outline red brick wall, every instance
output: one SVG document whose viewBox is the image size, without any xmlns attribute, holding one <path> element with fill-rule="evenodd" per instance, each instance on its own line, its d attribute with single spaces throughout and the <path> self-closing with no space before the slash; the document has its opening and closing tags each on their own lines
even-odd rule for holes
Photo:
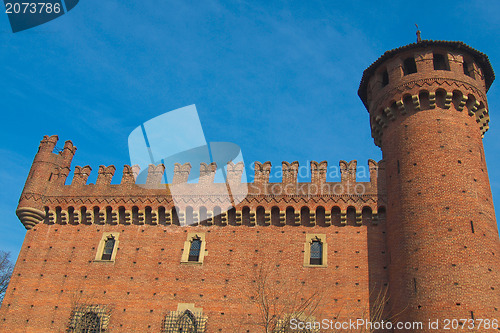
<svg viewBox="0 0 500 333">
<path fill-rule="evenodd" d="M 195 303 L 208 317 L 207 332 L 236 332 L 236 326 L 241 324 L 242 332 L 261 332 L 262 329 L 248 322 L 257 323 L 258 307 L 249 298 L 255 295 L 253 284 L 257 269 L 264 264 L 273 269 L 273 278 L 289 288 L 303 288 L 304 295 L 323 289 L 325 298 L 315 316 L 319 319 L 366 317 L 365 311 L 369 306 L 370 287 L 386 284 L 385 275 L 386 258 L 385 247 L 385 227 L 382 223 L 378 225 L 317 227 L 287 226 L 282 227 L 270 226 L 266 227 L 230 226 L 195 227 L 135 225 L 55 225 L 40 224 L 28 231 L 8 290 L 0 312 L 0 332 L 40 332 L 44 331 L 63 332 L 68 324 L 72 309 L 78 301 L 111 306 L 109 330 L 116 332 L 159 332 L 165 313 L 177 310 L 177 303 Z M 327 233 L 328 268 L 303 268 L 305 233 Z M 182 249 L 188 232 L 205 231 L 207 255 L 202 266 L 192 266 L 180 264 Z M 94 262 L 97 247 L 104 231 L 119 231 L 119 249 L 114 263 Z"/>
</svg>

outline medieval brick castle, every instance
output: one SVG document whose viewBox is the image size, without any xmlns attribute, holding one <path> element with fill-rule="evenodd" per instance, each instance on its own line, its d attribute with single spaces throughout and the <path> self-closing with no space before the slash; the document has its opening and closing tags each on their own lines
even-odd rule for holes
<svg viewBox="0 0 500 333">
<path fill-rule="evenodd" d="M 61 153 L 53 153 L 58 136 L 44 137 L 36 154 L 16 213 L 28 231 L 0 311 L 0 332 L 289 332 L 291 319 L 300 322 L 328 320 L 335 324 L 357 319 L 424 324 L 420 327 L 385 327 L 388 332 L 445 332 L 444 321 L 458 319 L 463 332 L 491 332 L 497 328 L 470 326 L 472 321 L 500 319 L 500 243 L 481 138 L 488 129 L 489 115 L 486 94 L 495 77 L 487 56 L 460 42 L 422 40 L 385 53 L 364 72 L 358 93 L 369 113 L 372 136 L 384 154 L 382 162 L 368 161 L 370 182 L 356 182 L 356 161 L 340 162 L 341 183 L 326 182 L 327 162 L 311 163 L 311 182 L 297 183 L 297 163 L 283 163 L 283 178 L 281 183 L 269 183 L 270 163 L 255 163 L 254 183 L 241 183 L 243 164 L 228 164 L 226 183 L 214 183 L 215 164 L 202 164 L 199 183 L 187 183 L 191 164 L 176 165 L 173 182 L 184 190 L 175 205 L 167 186 L 159 187 L 164 165 L 149 167 L 146 185 L 135 185 L 136 168 L 125 165 L 121 184 L 111 185 L 115 166 L 100 167 L 96 184 L 86 184 L 91 168 L 75 166 L 71 185 L 65 185 L 76 148 L 67 140 Z M 370 332 L 366 327 L 339 329 L 333 325 L 321 332 Z M 248 194 L 236 206 L 223 195 L 229 186 L 233 195 Z M 440 330 L 429 329 L 428 321 L 440 320 Z"/>
</svg>

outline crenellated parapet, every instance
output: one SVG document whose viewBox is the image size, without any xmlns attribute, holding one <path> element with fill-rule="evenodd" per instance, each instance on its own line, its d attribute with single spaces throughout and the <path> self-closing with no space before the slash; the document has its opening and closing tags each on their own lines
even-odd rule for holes
<svg viewBox="0 0 500 333">
<path fill-rule="evenodd" d="M 261 219 L 261 206 L 269 216 L 272 206 L 283 210 L 280 220 L 286 215 L 286 207 L 292 207 L 296 210 L 294 223 L 305 219 L 300 211 L 304 207 L 313 204 L 329 206 L 339 205 L 339 223 L 346 221 L 348 207 L 354 207 L 358 223 L 364 206 L 369 207 L 376 224 L 378 207 L 384 204 L 385 193 L 380 192 L 377 184 L 381 176 L 378 162 L 368 160 L 368 166 L 362 166 L 371 180 L 367 182 L 358 182 L 356 176 L 359 168 L 356 161 L 340 161 L 338 166 L 329 167 L 326 161 L 319 162 L 311 161 L 309 170 L 311 177 L 310 182 L 298 182 L 298 175 L 301 167 L 298 162 L 284 162 L 273 170 L 271 162 L 254 162 L 255 177 L 253 182 L 245 182 L 243 176 L 245 169 L 243 162 L 229 162 L 225 169 L 225 182 L 214 181 L 218 166 L 214 163 L 200 163 L 199 179 L 188 182 L 193 169 L 191 163 L 175 164 L 171 183 L 165 184 L 165 168 L 163 164 L 149 166 L 147 170 L 142 170 L 137 166 L 124 165 L 120 184 L 112 184 L 116 169 L 114 165 L 98 167 L 96 184 L 86 184 L 93 169 L 89 166 L 75 166 L 72 179 L 69 185 L 65 185 L 70 171 L 70 159 L 76 148 L 68 141 L 60 154 L 53 153 L 57 137 L 44 137 L 37 155 L 24 192 L 21 197 L 17 213 L 20 219 L 28 229 L 40 222 L 96 224 L 108 223 L 146 223 L 174 221 L 186 219 L 186 209 L 203 210 L 200 216 L 216 221 L 234 218 L 223 215 L 231 207 L 237 211 L 236 221 L 246 215 L 247 209 L 255 210 L 250 220 Z M 270 182 L 271 172 L 276 178 L 281 174 L 282 182 Z M 327 175 L 341 178 L 338 182 L 327 181 Z M 178 210 L 179 216 L 172 216 L 171 209 Z M 308 216 L 312 222 L 317 217 L 311 212 Z M 140 178 L 141 171 L 147 171 L 147 177 Z M 331 217 L 326 208 L 325 222 Z M 201 218 L 195 213 L 193 219 Z"/>
<path fill-rule="evenodd" d="M 349 205 L 366 204 L 375 212 L 383 202 L 385 193 L 381 192 L 377 185 L 381 176 L 378 172 L 378 163 L 372 160 L 368 161 L 368 166 L 358 166 L 356 161 L 340 161 L 338 166 L 328 166 L 327 161 L 317 162 L 311 160 L 309 170 L 302 170 L 298 162 L 284 162 L 273 169 L 271 162 L 254 162 L 255 177 L 253 182 L 246 182 L 244 162 L 229 162 L 225 169 L 225 182 L 216 181 L 215 176 L 218 166 L 214 163 L 199 165 L 199 178 L 189 181 L 193 166 L 189 163 L 174 164 L 173 177 L 170 183 L 166 183 L 165 168 L 163 164 L 149 166 L 147 170 L 142 170 L 137 166 L 124 165 L 120 183 L 112 184 L 116 169 L 114 165 L 98 167 L 96 184 L 87 184 L 92 170 L 90 166 L 75 166 L 72 180 L 65 186 L 70 170 L 69 160 L 61 155 L 54 154 L 50 149 L 56 142 L 54 137 L 46 137 L 35 160 L 54 159 L 50 164 L 41 164 L 47 169 L 41 178 L 29 178 L 27 183 L 36 182 L 39 192 L 24 191 L 20 200 L 18 215 L 28 229 L 45 218 L 45 214 L 54 211 L 49 220 L 68 221 L 75 223 L 104 223 L 104 221 L 127 221 L 135 219 L 153 221 L 154 217 L 148 218 L 147 208 L 156 210 L 160 220 L 164 219 L 158 209 L 163 206 L 166 212 L 174 207 L 182 214 L 189 206 L 194 208 L 207 207 L 207 211 L 214 216 L 213 206 L 223 207 L 221 214 L 233 205 L 237 209 L 243 205 L 251 207 L 258 203 L 267 210 L 276 205 L 282 209 L 284 205 L 289 205 L 300 211 L 301 207 L 315 201 L 327 205 L 342 204 L 341 215 L 346 212 Z M 305 172 L 310 172 L 311 178 L 309 182 L 298 182 L 298 175 Z M 355 177 L 360 170 L 370 177 L 370 181 L 360 182 Z M 281 182 L 270 182 L 271 173 L 275 177 L 281 176 Z M 333 182 L 327 181 L 328 176 L 339 177 L 341 181 Z M 113 215 L 108 210 L 114 211 L 120 208 L 126 212 Z M 67 152 L 75 150 L 68 143 Z M 141 171 L 148 177 L 140 177 Z M 363 207 L 359 205 L 357 209 L 361 211 Z M 182 215 L 177 217 L 182 220 Z"/>
<path fill-rule="evenodd" d="M 390 123 L 399 121 L 415 113 L 430 110 L 448 110 L 452 112 L 465 113 L 476 122 L 482 137 L 489 128 L 489 116 L 486 93 L 494 79 L 494 72 L 486 55 L 460 42 L 431 41 L 425 40 L 396 49 L 388 51 L 375 62 L 364 72 L 358 93 L 370 114 L 370 123 L 373 137 L 376 145 L 381 146 L 383 134 Z"/>
<path fill-rule="evenodd" d="M 246 169 L 242 161 L 237 163 L 230 162 L 227 164 L 226 175 L 226 183 L 241 184 L 246 184 L 250 186 L 289 185 L 312 184 L 316 185 L 341 184 L 363 184 L 370 187 L 370 193 L 376 193 L 379 164 L 373 160 L 369 160 L 367 166 L 362 166 L 363 172 L 370 177 L 370 182 L 357 182 L 358 165 L 356 160 L 348 162 L 340 161 L 338 167 L 329 167 L 326 161 L 319 162 L 311 161 L 309 170 L 311 177 L 311 182 L 298 182 L 298 175 L 300 166 L 298 162 L 282 162 L 281 168 L 274 169 L 275 175 L 281 175 L 283 181 L 276 183 L 270 181 L 270 175 L 273 170 L 271 162 L 255 162 L 254 167 L 255 174 L 253 183 L 242 182 L 242 176 Z M 70 185 L 66 185 L 67 188 L 77 187 L 85 185 L 92 187 L 109 186 L 114 187 L 129 184 L 133 184 L 138 187 L 161 184 L 167 185 L 164 180 L 165 167 L 163 164 L 148 166 L 146 184 L 136 184 L 136 180 L 141 171 L 137 165 L 132 166 L 124 165 L 122 179 L 120 184 L 110 185 L 116 169 L 113 165 L 107 167 L 99 166 L 98 177 L 95 185 L 86 183 L 92 169 L 88 166 L 75 166 L 73 179 Z M 174 166 L 173 178 L 170 185 L 184 185 L 194 190 L 198 184 L 212 184 L 216 186 L 220 183 L 214 182 L 217 167 L 216 163 L 200 163 L 199 171 L 200 175 L 197 182 L 187 183 L 192 171 L 192 167 L 190 163 L 181 164 L 177 163 Z M 341 182 L 327 182 L 327 174 L 341 177 Z M 331 194 L 330 191 L 323 194 Z"/>
</svg>

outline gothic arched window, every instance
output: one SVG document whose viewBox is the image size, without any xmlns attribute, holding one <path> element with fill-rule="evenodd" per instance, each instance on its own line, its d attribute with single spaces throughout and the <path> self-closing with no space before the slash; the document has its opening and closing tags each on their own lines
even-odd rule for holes
<svg viewBox="0 0 500 333">
<path fill-rule="evenodd" d="M 177 327 L 177 332 L 180 333 L 197 333 L 197 326 L 196 319 L 192 312 L 188 310 L 186 310 L 178 320 Z"/>
</svg>

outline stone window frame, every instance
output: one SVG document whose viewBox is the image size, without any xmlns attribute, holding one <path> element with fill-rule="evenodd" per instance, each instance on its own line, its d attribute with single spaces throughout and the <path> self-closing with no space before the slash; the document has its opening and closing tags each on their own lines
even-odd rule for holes
<svg viewBox="0 0 500 333">
<path fill-rule="evenodd" d="M 96 254 L 94 261 L 97 262 L 115 262 L 115 260 L 119 243 L 119 232 L 104 232 L 100 241 L 97 249 Z M 113 237 L 115 241 L 113 249 L 110 260 L 103 260 L 102 258 L 105 245 L 109 237 Z"/>
<path fill-rule="evenodd" d="M 324 268 L 328 267 L 327 258 L 328 248 L 326 240 L 326 234 L 311 234 L 307 233 L 306 236 L 306 241 L 304 245 L 304 259 L 303 266 L 305 267 Z M 310 265 L 311 251 L 311 246 L 312 242 L 318 240 L 320 241 L 322 245 L 322 265 Z"/>
<path fill-rule="evenodd" d="M 192 232 L 188 233 L 186 241 L 184 243 L 183 252 L 181 258 L 181 264 L 194 265 L 202 265 L 204 261 L 204 257 L 207 255 L 206 246 L 205 233 L 201 232 Z M 201 241 L 200 252 L 199 256 L 198 261 L 189 261 L 189 256 L 192 240 L 198 239 Z"/>
</svg>

